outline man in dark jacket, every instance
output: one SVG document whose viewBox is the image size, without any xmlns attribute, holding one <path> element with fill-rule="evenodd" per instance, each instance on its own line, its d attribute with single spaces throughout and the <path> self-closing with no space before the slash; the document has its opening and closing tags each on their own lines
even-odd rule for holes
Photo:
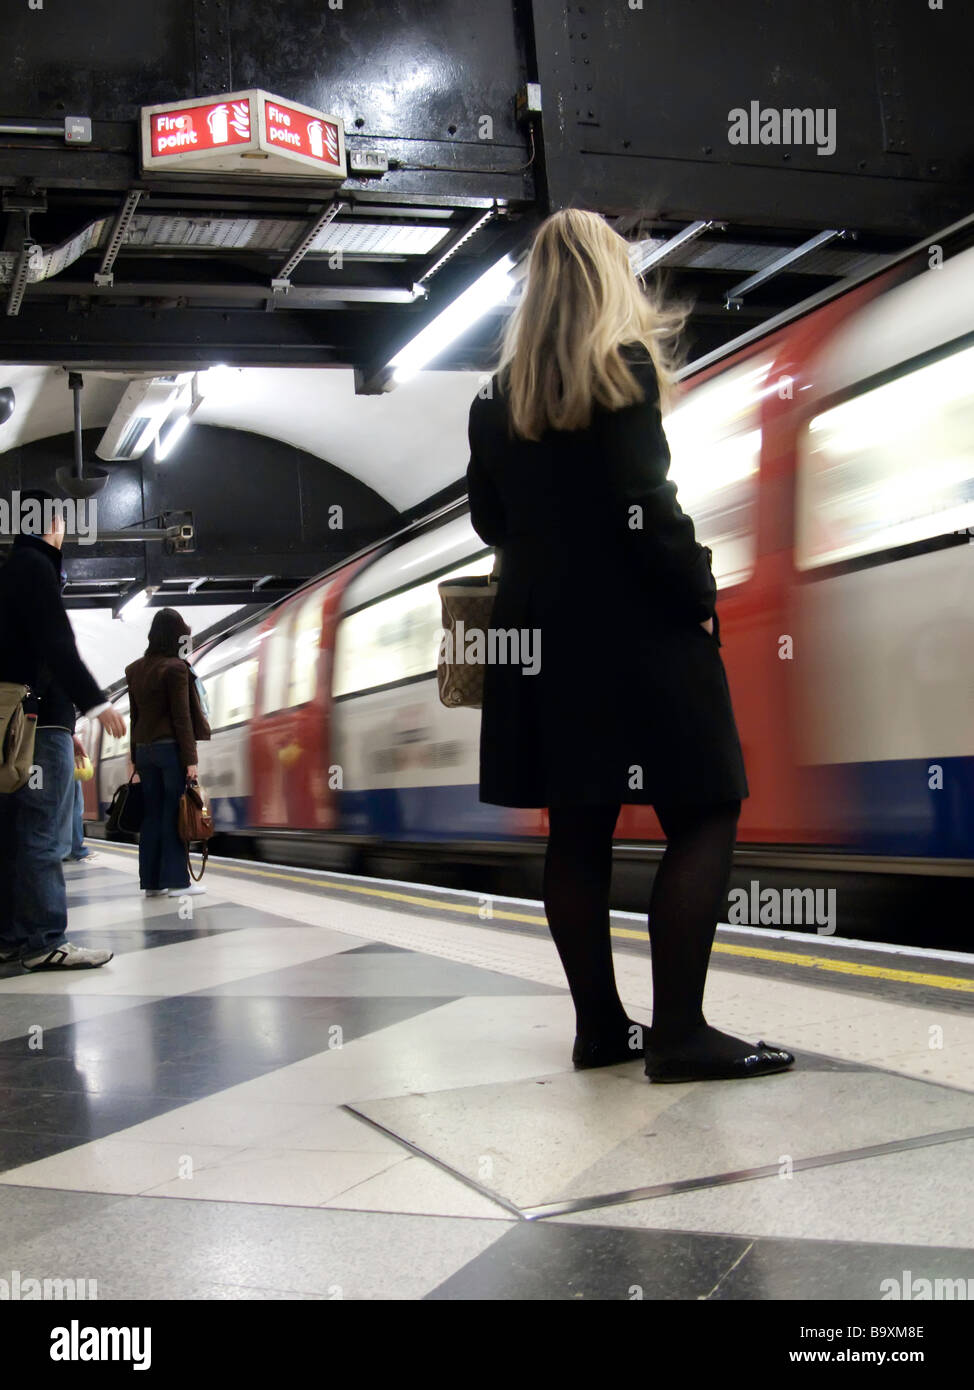
<svg viewBox="0 0 974 1390">
<path fill-rule="evenodd" d="M 61 863 L 60 807 L 65 780 L 73 776 L 74 752 L 66 715 L 55 707 L 59 698 L 69 712 L 73 727 L 75 705 L 117 738 L 125 733 L 125 725 L 81 659 L 62 599 L 61 549 L 65 531 L 64 520 L 50 494 L 32 490 L 21 494 L 21 528 L 9 559 L 0 569 L 0 680 L 29 686 L 38 716 L 34 763 L 28 783 L 16 793 L 0 796 L 0 963 L 18 962 L 27 970 L 92 968 L 107 963 L 113 953 L 80 947 L 65 940 L 67 921 L 66 891 Z"/>
</svg>

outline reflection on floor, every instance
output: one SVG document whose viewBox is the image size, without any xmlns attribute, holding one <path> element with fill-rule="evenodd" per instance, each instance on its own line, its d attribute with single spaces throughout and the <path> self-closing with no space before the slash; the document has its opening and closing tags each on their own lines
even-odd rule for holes
<svg viewBox="0 0 974 1390">
<path fill-rule="evenodd" d="M 204 899 L 141 899 L 131 852 L 103 848 L 97 863 L 70 867 L 71 938 L 115 950 L 108 968 L 67 977 L 0 967 L 0 1260 L 6 1270 L 94 1279 L 103 1298 L 267 1298 L 608 1299 L 879 1298 L 884 1279 L 974 1277 L 974 1088 L 974 1016 L 955 996 L 888 1003 L 874 980 L 857 992 L 829 990 L 826 976 L 801 984 L 713 964 L 707 1010 L 715 1024 L 791 1047 L 800 1058 L 794 1072 L 756 1082 L 650 1087 L 638 1063 L 585 1074 L 570 1069 L 572 1010 L 550 942 L 466 919 L 396 913 L 385 894 L 357 901 L 250 867 L 211 866 Z M 637 1018 L 649 1019 L 649 973 L 645 959 L 617 952 L 620 991 Z"/>
</svg>

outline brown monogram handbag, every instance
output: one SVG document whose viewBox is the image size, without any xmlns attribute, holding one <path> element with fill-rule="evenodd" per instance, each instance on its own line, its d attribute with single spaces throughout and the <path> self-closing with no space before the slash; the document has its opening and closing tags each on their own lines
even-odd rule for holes
<svg viewBox="0 0 974 1390">
<path fill-rule="evenodd" d="M 481 634 L 484 645 L 498 588 L 499 568 L 497 559 L 490 575 L 461 576 L 438 584 L 441 603 L 443 633 L 437 667 L 438 698 L 446 707 L 482 708 L 485 665 L 484 661 L 470 660 L 467 639 L 473 634 Z"/>
<path fill-rule="evenodd" d="M 186 788 L 179 802 L 178 815 L 178 834 L 186 849 L 187 867 L 191 877 L 197 882 L 203 877 L 208 859 L 208 842 L 214 832 L 211 810 L 204 791 L 198 780 L 187 781 Z M 193 872 L 190 856 L 190 849 L 195 842 L 200 844 L 202 855 L 201 869 L 198 875 Z"/>
</svg>

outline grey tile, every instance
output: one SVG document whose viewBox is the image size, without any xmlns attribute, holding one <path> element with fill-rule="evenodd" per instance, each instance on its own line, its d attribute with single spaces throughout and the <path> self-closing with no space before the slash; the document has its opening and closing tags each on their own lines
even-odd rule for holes
<svg viewBox="0 0 974 1390">
<path fill-rule="evenodd" d="M 45 1189 L 34 1189 L 4 1185 L 0 1181 L 0 1252 L 0 1262 L 4 1259 L 8 1250 L 21 1242 L 38 1238 L 47 1232 L 60 1233 L 76 1222 L 100 1218 L 112 1206 L 124 1199 L 114 1196 Z"/>
<path fill-rule="evenodd" d="M 225 995 L 348 996 L 428 996 L 458 997 L 482 995 L 521 995 L 564 994 L 564 990 L 473 966 L 415 952 L 395 953 L 390 959 L 387 952 L 364 954 L 360 951 L 346 951 L 248 979 L 230 982 L 199 993 Z"/>
<path fill-rule="evenodd" d="M 155 1001 L 156 996 L 140 995 L 100 997 L 95 995 L 41 994 L 18 995 L 6 993 L 0 995 L 0 1041 L 21 1038 L 26 1046 L 31 1035 L 30 1030 L 42 1029 L 40 1040 L 42 1044 L 46 1041 L 45 1035 L 52 1030 L 80 1023 L 87 1019 L 104 1017 Z M 33 1033 L 36 1042 L 39 1034 Z"/>
<path fill-rule="evenodd" d="M 754 1238 L 782 1238 L 955 1248 L 962 1252 L 974 1249 L 974 1194 L 969 1177 L 974 1169 L 974 1139 L 933 1144 L 787 1173 L 596 1208 L 552 1219 L 613 1226 L 742 1234 Z"/>
<path fill-rule="evenodd" d="M 70 1272 L 73 1277 L 97 1280 L 99 1299 L 186 1298 L 211 1285 L 347 1299 L 419 1299 L 502 1237 L 506 1222 L 461 1218 L 437 1218 L 161 1198 L 123 1198 L 88 1219 L 11 1244 L 6 1257 L 9 1265 L 25 1274 Z"/>
</svg>

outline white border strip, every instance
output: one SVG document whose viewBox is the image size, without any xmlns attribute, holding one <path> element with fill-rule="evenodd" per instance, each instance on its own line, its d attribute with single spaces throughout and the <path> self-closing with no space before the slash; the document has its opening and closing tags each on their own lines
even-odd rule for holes
<svg viewBox="0 0 974 1390">
<path fill-rule="evenodd" d="M 974 964 L 974 954 L 884 943 L 723 923 L 718 923 L 718 930 L 763 940 L 774 939 L 807 945 L 811 942 L 845 950 L 856 950 L 969 964 Z M 494 902 L 533 908 L 544 914 L 541 901 L 426 884 L 410 881 L 350 874 L 338 871 L 313 869 L 297 865 L 259 860 L 240 860 L 211 856 L 209 862 L 213 864 L 244 865 L 300 873 L 322 879 L 343 879 L 350 882 L 404 888 L 419 893 L 458 897 L 478 901 L 488 897 Z M 647 914 L 612 909 L 611 919 L 644 923 Z"/>
</svg>

